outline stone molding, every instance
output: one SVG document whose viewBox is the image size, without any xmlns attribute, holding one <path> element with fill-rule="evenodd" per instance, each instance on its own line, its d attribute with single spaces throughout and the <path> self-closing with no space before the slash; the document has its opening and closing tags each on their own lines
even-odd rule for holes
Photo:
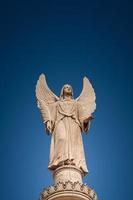
<svg viewBox="0 0 133 200">
<path fill-rule="evenodd" d="M 68 181 L 66 182 L 59 182 L 55 185 L 47 187 L 49 188 L 44 189 L 40 196 L 40 200 L 46 200 L 55 199 L 59 199 L 56 197 L 62 196 L 66 198 L 64 199 L 68 199 L 66 197 L 70 196 L 71 198 L 71 194 L 75 199 L 82 199 L 87 200 L 85 199 L 92 200 L 97 200 L 97 196 L 95 192 L 90 188 L 87 185 L 79 183 L 80 182 L 74 182 Z"/>
</svg>

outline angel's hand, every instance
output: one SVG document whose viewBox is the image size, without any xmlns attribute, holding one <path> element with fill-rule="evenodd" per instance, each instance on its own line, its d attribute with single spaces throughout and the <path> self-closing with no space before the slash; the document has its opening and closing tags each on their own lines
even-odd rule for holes
<svg viewBox="0 0 133 200">
<path fill-rule="evenodd" d="M 87 123 L 91 120 L 95 118 L 91 115 L 92 116 L 89 116 L 86 120 L 85 118 L 84 123 Z"/>
<path fill-rule="evenodd" d="M 46 124 L 46 129 L 48 133 L 51 133 L 52 130 L 51 121 L 47 121 Z"/>
</svg>

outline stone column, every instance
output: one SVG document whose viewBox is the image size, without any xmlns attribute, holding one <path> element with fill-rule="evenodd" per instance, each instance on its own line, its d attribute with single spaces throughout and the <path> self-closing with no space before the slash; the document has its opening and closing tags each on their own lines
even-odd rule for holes
<svg viewBox="0 0 133 200">
<path fill-rule="evenodd" d="M 56 169 L 53 174 L 54 184 L 54 185 L 44 189 L 40 196 L 40 200 L 97 200 L 97 196 L 95 192 L 90 188 L 86 185 L 82 183 L 82 179 L 83 175 L 81 170 L 74 166 L 70 165 L 62 166 Z"/>
</svg>

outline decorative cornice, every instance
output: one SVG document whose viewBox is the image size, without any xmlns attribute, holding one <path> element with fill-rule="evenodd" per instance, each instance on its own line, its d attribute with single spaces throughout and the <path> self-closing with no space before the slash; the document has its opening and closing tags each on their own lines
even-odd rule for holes
<svg viewBox="0 0 133 200">
<path fill-rule="evenodd" d="M 47 187 L 49 188 L 44 189 L 40 196 L 40 200 L 48 199 L 51 195 L 56 194 L 60 192 L 67 192 L 67 191 L 71 192 L 75 192 L 88 196 L 88 199 L 95 200 L 97 200 L 97 196 L 95 192 L 90 188 L 86 185 L 84 184 L 82 184 L 78 182 L 74 182 L 74 183 L 70 181 L 68 181 L 64 183 L 63 182 L 59 182 L 55 185 Z"/>
</svg>

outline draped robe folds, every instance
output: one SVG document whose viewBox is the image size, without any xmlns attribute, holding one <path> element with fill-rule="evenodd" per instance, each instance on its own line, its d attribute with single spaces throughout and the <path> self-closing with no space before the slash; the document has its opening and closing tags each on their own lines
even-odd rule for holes
<svg viewBox="0 0 133 200">
<path fill-rule="evenodd" d="M 88 171 L 86 164 L 82 139 L 82 134 L 81 134 L 84 129 L 84 121 L 88 116 L 87 117 L 83 116 L 83 112 L 82 107 L 77 101 L 73 100 L 69 101 L 65 100 L 61 100 L 49 106 L 50 119 L 49 120 L 47 116 L 47 120 L 51 121 L 53 132 L 52 130 L 52 135 L 50 153 L 50 160 L 48 168 L 52 170 L 56 169 L 61 163 L 68 160 L 72 160 L 75 166 L 82 170 L 82 171 L 85 175 Z"/>
</svg>

